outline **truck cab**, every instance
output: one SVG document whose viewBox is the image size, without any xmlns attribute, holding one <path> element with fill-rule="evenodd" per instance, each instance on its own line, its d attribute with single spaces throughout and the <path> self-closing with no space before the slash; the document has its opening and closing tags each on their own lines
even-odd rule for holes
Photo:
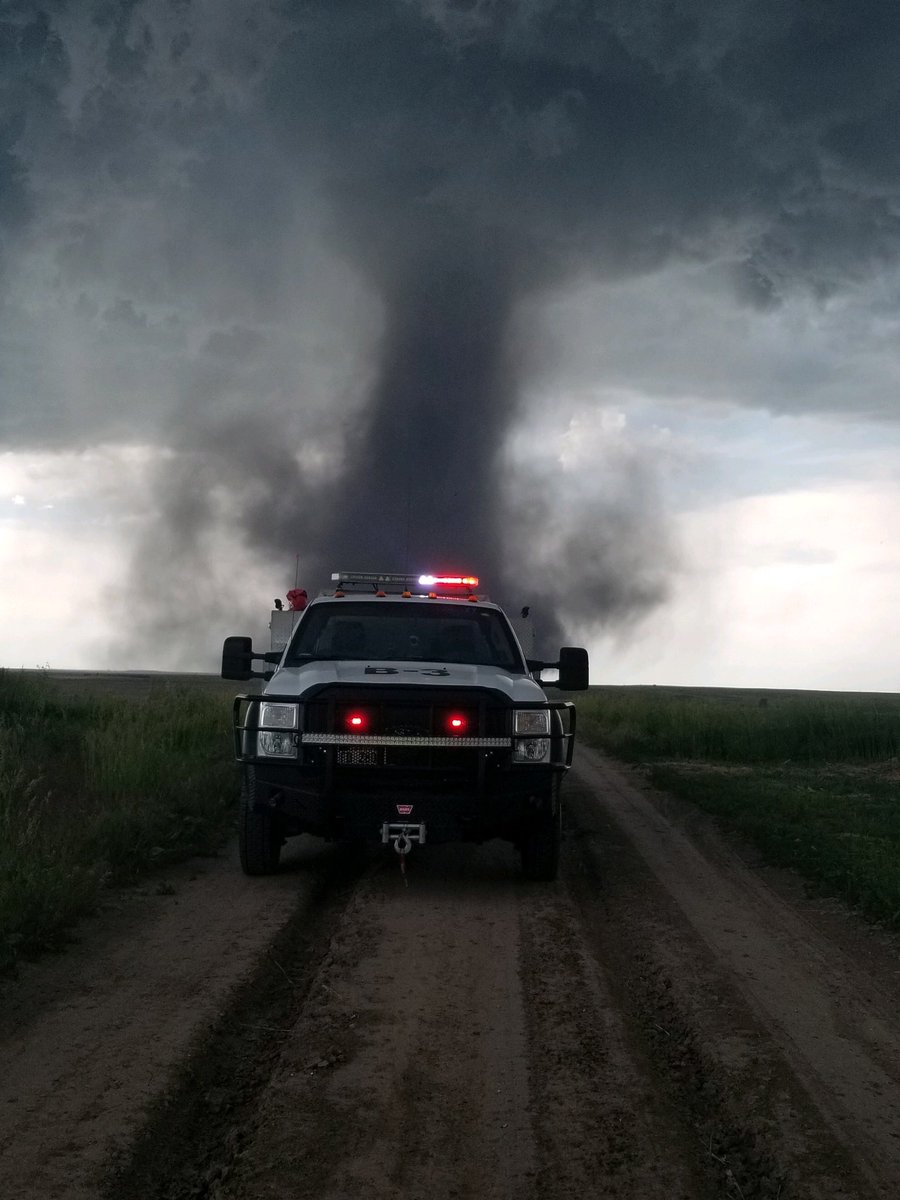
<svg viewBox="0 0 900 1200">
<path fill-rule="evenodd" d="M 234 708 L 235 753 L 241 769 L 240 849 L 243 871 L 254 876 L 276 871 L 284 839 L 299 833 L 385 843 L 405 853 L 417 843 L 506 839 L 518 845 L 527 878 L 548 880 L 556 877 L 561 825 L 560 783 L 572 760 L 575 726 L 574 704 L 547 698 L 546 686 L 574 691 L 588 686 L 587 651 L 564 647 L 556 664 L 527 659 L 507 614 L 479 590 L 475 577 L 336 572 L 331 587 L 314 599 L 294 621 L 284 648 L 256 654 L 249 638 L 227 638 L 223 651 L 223 678 L 265 680 L 261 694 L 237 696 Z M 540 682 L 548 667 L 559 673 L 553 684 Z M 275 669 L 252 670 L 259 658 Z"/>
</svg>

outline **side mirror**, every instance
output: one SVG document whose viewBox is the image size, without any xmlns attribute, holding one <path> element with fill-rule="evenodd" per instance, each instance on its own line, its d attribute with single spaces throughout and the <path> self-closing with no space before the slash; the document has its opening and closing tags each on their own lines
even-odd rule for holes
<svg viewBox="0 0 900 1200">
<path fill-rule="evenodd" d="M 253 677 L 252 663 L 253 657 L 251 637 L 234 636 L 226 638 L 223 645 L 221 673 L 222 678 L 245 681 Z"/>
<path fill-rule="evenodd" d="M 589 687 L 589 659 L 587 651 L 583 648 L 569 647 L 564 647 L 560 650 L 559 665 L 559 680 L 557 686 L 564 691 L 572 691 L 585 690 Z"/>
<path fill-rule="evenodd" d="M 254 678 L 270 679 L 274 672 L 270 671 L 261 672 L 252 670 L 252 661 L 257 660 L 276 664 L 280 662 L 282 654 L 280 650 L 258 653 L 252 651 L 252 638 L 236 636 L 224 639 L 221 674 L 223 678 L 245 681 Z"/>
</svg>

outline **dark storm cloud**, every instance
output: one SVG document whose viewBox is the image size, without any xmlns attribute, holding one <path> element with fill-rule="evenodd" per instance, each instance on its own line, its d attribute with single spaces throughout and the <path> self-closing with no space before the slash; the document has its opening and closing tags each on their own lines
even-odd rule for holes
<svg viewBox="0 0 900 1200">
<path fill-rule="evenodd" d="M 540 295 L 575 279 L 629 277 L 680 259 L 730 263 L 736 302 L 772 312 L 798 288 L 821 298 L 896 262 L 900 236 L 896 120 L 900 107 L 900 9 L 874 0 L 607 0 L 394 0 L 263 4 L 232 0 L 213 6 L 161 0 L 70 4 L 8 4 L 1 22 L 0 205 L 8 318 L 0 362 L 11 412 L 0 428 L 10 446 L 133 438 L 178 449 L 160 468 L 160 528 L 153 533 L 154 559 L 192 564 L 215 513 L 194 491 L 224 478 L 242 503 L 233 533 L 288 561 L 300 550 L 314 579 L 330 566 L 418 567 L 440 560 L 508 578 L 561 499 L 552 476 L 538 480 L 543 496 L 502 478 L 501 459 L 536 352 L 521 313 Z M 663 592 L 666 522 L 656 506 L 622 494 L 619 506 L 590 512 L 574 499 L 555 564 L 605 616 L 644 610 Z"/>
</svg>

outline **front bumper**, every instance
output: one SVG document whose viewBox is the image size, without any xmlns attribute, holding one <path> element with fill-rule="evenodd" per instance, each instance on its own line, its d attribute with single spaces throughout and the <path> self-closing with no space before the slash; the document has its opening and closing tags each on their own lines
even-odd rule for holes
<svg viewBox="0 0 900 1200">
<path fill-rule="evenodd" d="M 495 836 L 514 837 L 535 812 L 555 804 L 556 782 L 572 763 L 576 711 L 569 701 L 531 705 L 551 711 L 550 757 L 543 763 L 513 762 L 513 746 L 519 736 L 512 733 L 512 706 L 492 704 L 489 697 L 478 698 L 478 722 L 471 737 L 445 737 L 428 733 L 353 735 L 335 732 L 333 721 L 317 719 L 324 729 L 299 729 L 296 734 L 296 758 L 278 760 L 255 753 L 260 703 L 296 702 L 296 697 L 240 696 L 235 700 L 235 749 L 237 761 L 255 770 L 257 805 L 282 814 L 287 832 L 307 831 L 330 837 L 379 838 L 383 823 L 404 820 L 427 823 L 429 841 L 481 840 Z"/>
</svg>

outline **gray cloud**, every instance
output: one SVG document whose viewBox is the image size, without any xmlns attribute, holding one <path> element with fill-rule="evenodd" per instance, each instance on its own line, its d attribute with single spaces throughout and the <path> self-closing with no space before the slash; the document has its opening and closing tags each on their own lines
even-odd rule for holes
<svg viewBox="0 0 900 1200">
<path fill-rule="evenodd" d="M 224 3 L 11 3 L 0 21 L 0 242 L 3 270 L 0 440 L 14 449 L 133 440 L 179 450 L 159 466 L 158 525 L 136 555 L 136 574 L 195 563 L 218 512 L 207 496 L 222 478 L 242 500 L 230 534 L 290 563 L 300 549 L 314 578 L 332 566 L 467 565 L 512 588 L 517 566 L 534 542 L 548 543 L 548 512 L 501 465 L 509 433 L 528 416 L 521 400 L 531 381 L 554 370 L 541 353 L 540 300 L 593 277 L 609 284 L 661 272 L 674 262 L 713 268 L 725 303 L 775 319 L 799 295 L 821 305 L 894 266 L 897 258 L 900 9 L 874 0 L 722 0 L 607 0 L 415 0 Z M 592 510 L 583 495 L 559 498 L 552 475 L 539 484 L 572 521 L 543 565 L 580 583 L 584 604 L 560 598 L 560 613 L 580 618 L 586 604 L 613 622 L 645 610 L 661 598 L 672 559 L 650 459 L 631 465 L 642 486 Z M 629 336 L 591 360 L 616 383 L 640 381 L 649 355 Z M 827 390 L 801 362 L 796 388 L 785 362 L 781 404 L 815 405 Z M 672 358 L 671 390 L 694 384 L 698 364 Z M 737 399 L 760 404 L 759 391 L 737 384 Z"/>
</svg>

